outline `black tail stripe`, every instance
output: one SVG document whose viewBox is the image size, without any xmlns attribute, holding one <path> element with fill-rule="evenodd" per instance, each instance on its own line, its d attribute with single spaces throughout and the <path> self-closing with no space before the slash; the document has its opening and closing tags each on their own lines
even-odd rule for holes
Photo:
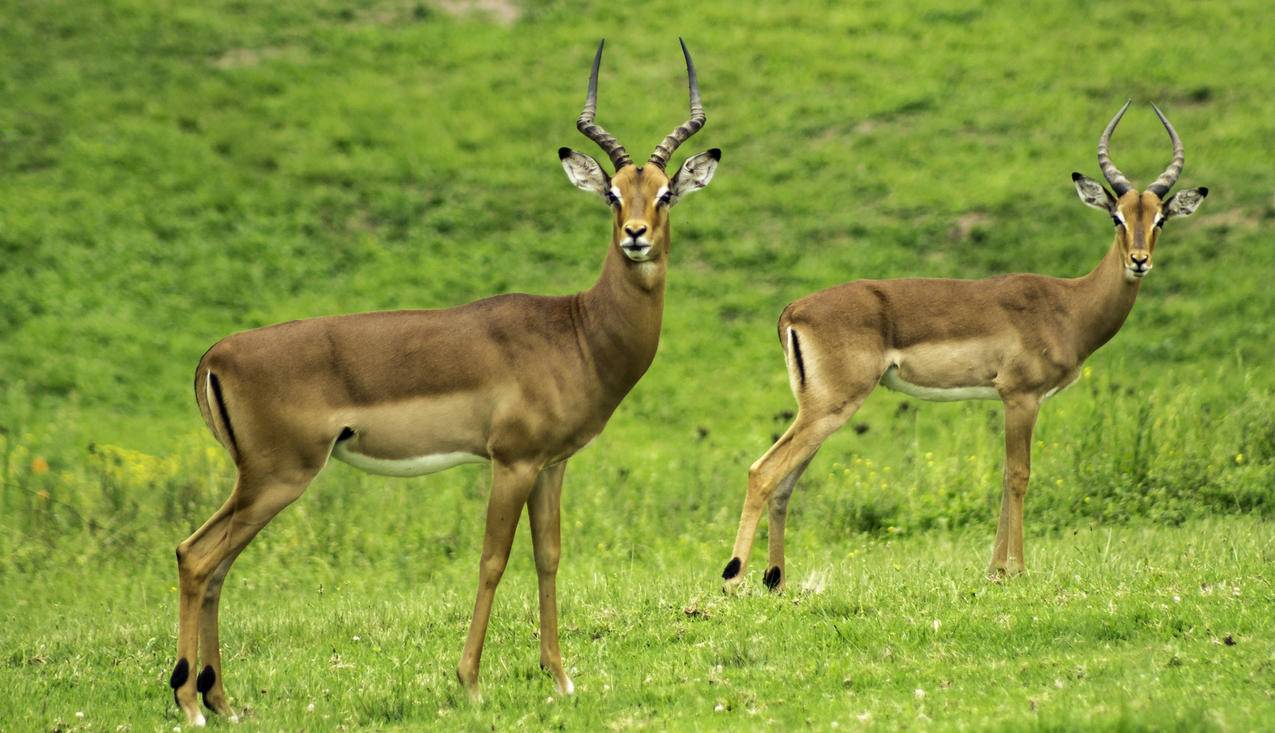
<svg viewBox="0 0 1275 733">
<path fill-rule="evenodd" d="M 790 329 L 791 339 L 792 343 L 793 355 L 799 375 L 799 382 L 803 387 L 806 377 L 804 363 L 802 358 L 798 335 L 795 329 Z"/>
<path fill-rule="evenodd" d="M 215 373 L 209 372 L 209 378 L 214 397 L 216 401 L 219 413 L 226 430 L 226 436 L 230 444 L 231 448 L 237 456 L 239 452 L 233 428 L 231 424 L 227 409 L 225 405 L 220 382 Z"/>
</svg>

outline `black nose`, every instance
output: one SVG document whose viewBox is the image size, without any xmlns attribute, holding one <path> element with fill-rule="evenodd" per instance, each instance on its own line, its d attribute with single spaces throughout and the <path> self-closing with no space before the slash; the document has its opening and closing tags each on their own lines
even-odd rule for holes
<svg viewBox="0 0 1275 733">
<path fill-rule="evenodd" d="M 1135 265 L 1141 266 L 1145 264 L 1149 259 L 1147 255 L 1131 254 L 1130 258 Z"/>
<path fill-rule="evenodd" d="M 643 234 L 647 231 L 647 227 L 644 225 L 639 225 L 634 227 L 626 226 L 625 225 L 624 230 L 630 237 L 635 239 Z"/>
</svg>

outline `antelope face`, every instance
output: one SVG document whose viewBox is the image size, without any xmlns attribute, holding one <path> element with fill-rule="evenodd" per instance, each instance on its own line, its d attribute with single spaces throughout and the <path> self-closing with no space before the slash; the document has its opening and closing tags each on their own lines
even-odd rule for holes
<svg viewBox="0 0 1275 733">
<path fill-rule="evenodd" d="M 614 177 L 608 175 L 601 165 L 591 157 L 565 147 L 559 149 L 559 157 L 569 179 L 577 188 L 599 195 L 613 211 L 613 244 L 629 261 L 640 263 L 656 261 L 668 252 L 668 211 L 684 195 L 707 186 L 714 174 L 722 152 L 715 148 L 687 159 L 671 178 L 664 172 L 669 159 L 679 145 L 700 129 L 706 121 L 699 93 L 696 72 L 686 45 L 679 38 L 687 67 L 690 101 L 690 118 L 666 136 L 644 165 L 635 165 L 620 142 L 594 121 L 597 102 L 597 82 L 604 42 L 599 44 L 592 67 L 584 108 L 577 121 L 578 130 L 601 147 L 610 159 L 616 171 Z"/>
<path fill-rule="evenodd" d="M 1160 230 L 1169 218 L 1192 215 L 1208 194 L 1208 189 L 1203 187 L 1183 190 L 1167 198 L 1163 198 L 1178 179 L 1184 163 L 1184 148 L 1174 128 L 1158 107 L 1152 106 L 1169 135 L 1174 147 L 1173 160 L 1164 173 L 1143 192 L 1136 191 L 1130 182 L 1112 163 L 1108 153 L 1110 136 L 1131 103 L 1127 102 L 1109 123 L 1098 143 L 1098 160 L 1104 176 L 1115 192 L 1077 172 L 1071 175 L 1081 200 L 1089 206 L 1105 211 L 1112 219 L 1122 255 L 1126 280 L 1131 283 L 1140 280 L 1152 269 L 1152 256 Z"/>
<path fill-rule="evenodd" d="M 714 175 L 721 153 L 720 149 L 713 149 L 687 159 L 670 180 L 659 166 L 650 164 L 639 167 L 630 164 L 621 168 L 614 177 L 609 177 L 598 163 L 591 157 L 564 147 L 559 152 L 564 169 L 572 183 L 583 190 L 597 193 L 613 211 L 613 244 L 632 262 L 652 262 L 668 252 L 669 210 L 686 194 L 706 187 Z"/>
<path fill-rule="evenodd" d="M 614 225 L 613 238 L 624 255 L 636 263 L 654 260 L 666 251 L 668 227 L 667 216 L 670 196 L 667 178 L 661 170 L 652 166 L 638 167 L 628 166 L 617 173 L 611 184 L 609 202 L 614 212 Z"/>
</svg>

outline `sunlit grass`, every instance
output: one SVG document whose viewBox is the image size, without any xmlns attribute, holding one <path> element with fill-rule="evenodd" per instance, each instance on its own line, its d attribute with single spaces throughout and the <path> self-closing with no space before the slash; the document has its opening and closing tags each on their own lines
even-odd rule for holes
<svg viewBox="0 0 1275 733">
<path fill-rule="evenodd" d="M 1269 245 L 1275 172 L 1267 155 L 1275 104 L 1267 3 L 1177 5 L 897 3 L 810 5 L 511 3 L 493 16 L 438 2 L 88 3 L 59 0 L 0 11 L 0 124 L 0 729 L 153 730 L 178 722 L 166 685 L 176 637 L 173 550 L 228 494 L 233 473 L 196 413 L 189 380 L 201 352 L 227 332 L 293 318 L 363 310 L 451 305 L 498 292 L 568 293 L 596 278 L 607 236 L 607 213 L 565 181 L 554 153 L 561 144 L 596 153 L 573 129 L 594 42 L 609 37 L 598 116 L 640 156 L 686 114 L 677 35 L 694 51 L 710 123 L 680 153 L 721 146 L 725 156 L 711 188 L 677 207 L 663 339 L 656 362 L 598 439 L 569 464 L 564 498 L 563 643 L 580 695 L 557 701 L 537 667 L 534 579 L 524 527 L 498 600 L 483 672 L 486 704 L 471 708 L 452 680 L 471 605 L 487 480 L 481 466 L 410 481 L 375 478 L 335 465 L 248 550 L 230 577 L 223 614 L 229 693 L 262 730 L 396 728 L 650 730 L 785 728 L 1256 729 L 1275 714 L 1271 511 L 1275 508 L 1274 251 Z M 1198 216 L 1167 226 L 1139 301 L 1122 332 L 1090 360 L 1080 383 L 1044 406 L 1037 430 L 1027 517 L 1029 575 L 999 586 L 982 580 L 999 500 L 1002 440 L 996 403 L 930 404 L 879 393 L 821 451 L 795 495 L 788 533 L 789 593 L 728 599 L 717 592 L 751 463 L 787 425 L 793 405 L 773 327 L 779 310 L 796 297 L 853 277 L 980 276 L 1026 270 L 1068 277 L 1091 269 L 1109 244 L 1109 224 L 1075 200 L 1070 171 L 1096 176 L 1092 150 L 1103 121 L 1130 95 L 1138 101 L 1112 142 L 1115 159 L 1138 182 L 1166 164 L 1167 140 L 1144 101 L 1159 101 L 1188 146 L 1183 184 L 1213 190 Z"/>
</svg>

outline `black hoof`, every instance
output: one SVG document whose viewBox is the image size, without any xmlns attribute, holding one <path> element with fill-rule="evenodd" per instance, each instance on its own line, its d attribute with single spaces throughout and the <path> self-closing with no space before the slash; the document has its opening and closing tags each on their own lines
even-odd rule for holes
<svg viewBox="0 0 1275 733">
<path fill-rule="evenodd" d="M 782 575 L 780 568 L 777 566 L 773 566 L 764 573 L 763 582 L 768 589 L 773 590 L 779 585 Z"/>
<path fill-rule="evenodd" d="M 739 573 L 741 565 L 741 561 L 738 557 L 734 557 L 727 564 L 722 574 L 723 580 L 729 580 L 737 576 Z"/>
<path fill-rule="evenodd" d="M 170 687 L 175 690 L 184 685 L 188 679 L 189 675 L 189 662 L 184 658 L 180 658 L 174 669 L 170 678 Z"/>
</svg>

